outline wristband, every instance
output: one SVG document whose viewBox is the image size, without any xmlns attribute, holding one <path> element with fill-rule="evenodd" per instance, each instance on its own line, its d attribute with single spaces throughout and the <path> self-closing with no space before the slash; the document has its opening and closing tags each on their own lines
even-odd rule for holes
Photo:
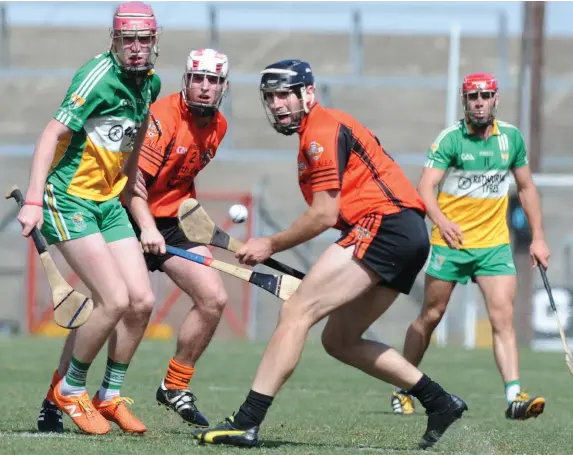
<svg viewBox="0 0 573 455">
<path fill-rule="evenodd" d="M 41 207 L 43 207 L 43 203 L 39 202 L 31 201 L 26 201 L 25 200 L 24 205 L 31 205 Z"/>
</svg>

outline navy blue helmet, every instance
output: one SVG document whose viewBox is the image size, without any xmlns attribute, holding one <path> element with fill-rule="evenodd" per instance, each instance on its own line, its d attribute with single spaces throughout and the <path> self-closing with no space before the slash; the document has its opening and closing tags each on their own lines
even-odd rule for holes
<svg viewBox="0 0 573 455">
<path fill-rule="evenodd" d="M 268 65 L 262 72 L 260 88 L 263 105 L 267 113 L 267 117 L 275 130 L 282 134 L 291 135 L 299 129 L 304 114 L 310 110 L 306 100 L 306 88 L 315 84 L 314 76 L 309 63 L 296 59 L 287 59 Z M 290 97 L 291 92 L 296 95 L 296 99 Z"/>
<path fill-rule="evenodd" d="M 310 85 L 314 85 L 314 77 L 310 65 L 306 62 L 295 59 L 287 59 L 269 65 L 262 71 L 261 90 L 273 90 L 289 88 L 300 86 L 304 87 Z"/>
</svg>

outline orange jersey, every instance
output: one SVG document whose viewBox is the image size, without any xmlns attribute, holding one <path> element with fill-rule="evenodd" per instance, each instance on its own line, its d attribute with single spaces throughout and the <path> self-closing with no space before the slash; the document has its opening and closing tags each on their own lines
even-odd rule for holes
<svg viewBox="0 0 573 455">
<path fill-rule="evenodd" d="M 344 229 L 354 225 L 369 214 L 387 215 L 397 213 L 406 207 L 425 213 L 425 206 L 415 188 L 395 161 L 387 154 L 374 134 L 351 116 L 341 111 L 325 108 L 316 103 L 302 122 L 300 130 L 300 142 L 298 158 L 299 185 L 307 204 L 312 205 L 314 192 L 340 189 L 340 209 L 338 222 L 335 228 Z"/>
<path fill-rule="evenodd" d="M 221 113 L 217 112 L 210 124 L 203 128 L 198 128 L 192 120 L 192 115 L 183 101 L 180 93 L 174 93 L 158 100 L 152 104 L 150 110 L 151 116 L 146 136 L 140 152 L 139 167 L 146 175 L 149 208 L 154 217 L 176 217 L 179 205 L 183 200 L 196 197 L 194 178 L 210 161 L 214 156 L 227 131 L 227 121 Z"/>
</svg>

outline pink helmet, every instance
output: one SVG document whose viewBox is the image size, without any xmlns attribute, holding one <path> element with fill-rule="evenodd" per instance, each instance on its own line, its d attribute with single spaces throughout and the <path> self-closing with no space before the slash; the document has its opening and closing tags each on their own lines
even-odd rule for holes
<svg viewBox="0 0 573 455">
<path fill-rule="evenodd" d="M 158 36 L 161 31 L 157 24 L 153 9 L 145 3 L 136 1 L 121 3 L 115 11 L 113 19 L 111 50 L 116 57 L 120 65 L 126 70 L 136 72 L 148 71 L 154 66 L 156 59 L 159 54 L 158 43 Z"/>
</svg>

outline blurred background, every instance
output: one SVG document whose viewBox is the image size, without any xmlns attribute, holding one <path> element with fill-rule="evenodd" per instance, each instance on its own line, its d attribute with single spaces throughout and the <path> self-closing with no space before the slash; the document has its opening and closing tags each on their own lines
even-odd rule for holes
<svg viewBox="0 0 573 455">
<path fill-rule="evenodd" d="M 528 143 L 531 164 L 541 194 L 546 234 L 552 255 L 549 277 L 555 288 L 561 319 L 569 336 L 573 336 L 569 283 L 572 279 L 570 249 L 573 244 L 573 155 L 572 150 L 573 102 L 573 2 L 281 2 L 150 2 L 163 29 L 156 69 L 163 81 L 162 96 L 179 90 L 186 57 L 190 50 L 210 46 L 229 55 L 231 89 L 222 109 L 229 120 L 229 132 L 215 159 L 198 177 L 199 198 L 216 222 L 238 238 L 271 234 L 288 226 L 306 207 L 298 189 L 296 169 L 297 138 L 278 135 L 267 122 L 258 93 L 259 71 L 269 63 L 286 58 L 306 59 L 314 69 L 321 104 L 349 112 L 374 131 L 413 182 L 417 183 L 428 147 L 441 130 L 462 116 L 459 92 L 461 78 L 471 72 L 493 72 L 498 78 L 502 97 L 498 117 L 520 127 Z M 25 191 L 35 141 L 61 102 L 76 68 L 109 46 L 109 28 L 116 2 L 1 2 L 0 11 L 0 180 L 5 189 L 16 183 Z M 14 201 L 0 203 L 0 336 L 29 333 L 39 336 L 60 336 L 66 333 L 50 324 L 50 293 L 45 276 L 28 241 L 20 237 Z M 557 329 L 538 275 L 531 267 L 528 256 L 528 228 L 519 206 L 512 204 L 508 219 L 511 224 L 519 286 L 515 307 L 519 345 L 536 349 L 560 349 Z M 265 292 L 230 277 L 224 277 L 231 300 L 216 337 L 267 340 L 276 324 L 280 301 Z M 491 346 L 490 328 L 480 295 L 472 285 L 459 286 L 434 342 L 472 348 Z M 148 337 L 170 338 L 192 303 L 178 292 L 163 274 L 152 275 L 158 302 Z M 367 337 L 381 339 L 401 349 L 406 328 L 421 308 L 424 274 L 420 274 L 416 288 L 370 328 Z M 276 257 L 304 271 L 339 233 L 332 231 L 292 251 L 282 253 Z M 251 218 L 243 225 L 232 225 L 227 216 L 227 209 L 238 201 L 248 206 Z M 52 248 L 63 273 L 73 286 L 86 291 Z M 217 258 L 233 262 L 233 256 L 216 250 Z"/>
</svg>

